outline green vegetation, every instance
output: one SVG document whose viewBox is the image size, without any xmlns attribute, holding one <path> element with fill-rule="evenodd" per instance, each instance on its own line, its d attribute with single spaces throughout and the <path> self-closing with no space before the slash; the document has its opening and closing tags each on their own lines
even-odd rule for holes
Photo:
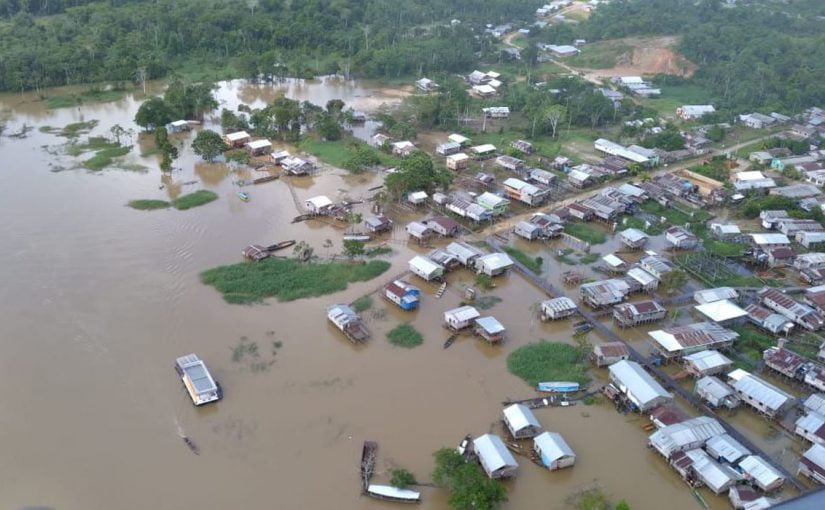
<svg viewBox="0 0 825 510">
<path fill-rule="evenodd" d="M 439 487 L 447 489 L 450 493 L 448 504 L 453 508 L 463 510 L 494 510 L 507 500 L 505 489 L 499 481 L 488 478 L 481 468 L 479 464 L 474 461 L 468 461 L 453 448 L 442 448 L 434 453 L 435 461 L 435 466 L 432 476 L 434 483 Z"/>
<path fill-rule="evenodd" d="M 224 152 L 224 156 L 227 162 L 232 161 L 243 164 L 248 164 L 250 160 L 250 153 L 243 149 L 234 149 Z"/>
<path fill-rule="evenodd" d="M 348 169 L 354 173 L 359 173 L 368 167 L 382 164 L 388 166 L 395 166 L 400 162 L 399 158 L 378 151 L 362 142 L 351 138 L 329 141 L 325 141 L 313 136 L 307 136 L 302 139 L 299 144 L 300 149 L 316 157 L 321 161 L 338 168 Z"/>
<path fill-rule="evenodd" d="M 684 269 L 687 273 L 701 281 L 710 287 L 728 286 L 737 287 L 760 287 L 766 285 L 764 281 L 755 276 L 738 274 L 727 266 L 723 256 L 711 252 L 706 247 L 706 252 L 689 252 L 678 255 L 674 259 L 677 265 Z"/>
<path fill-rule="evenodd" d="M 740 243 L 727 242 L 718 240 L 712 237 L 709 227 L 703 223 L 697 223 L 690 226 L 693 233 L 697 235 L 702 241 L 705 251 L 712 255 L 722 257 L 739 257 L 744 254 L 745 246 Z"/>
<path fill-rule="evenodd" d="M 425 191 L 430 195 L 437 189 L 445 189 L 452 181 L 453 176 L 446 168 L 436 167 L 429 155 L 421 151 L 417 151 L 400 161 L 396 172 L 389 174 L 385 179 L 385 186 L 395 198 L 399 198 L 406 193 L 416 191 Z"/>
<path fill-rule="evenodd" d="M 596 488 L 592 489 L 586 490 L 576 495 L 575 500 L 575 508 L 579 510 L 610 510 L 612 505 L 604 492 L 599 489 Z"/>
<path fill-rule="evenodd" d="M 475 284 L 483 289 L 488 290 L 494 287 L 493 279 L 488 275 L 482 273 L 478 273 L 475 278 Z"/>
<path fill-rule="evenodd" d="M 688 277 L 685 271 L 676 269 L 661 276 L 660 288 L 666 292 L 671 293 L 682 288 L 687 283 Z"/>
<path fill-rule="evenodd" d="M 350 282 L 367 281 L 379 276 L 389 269 L 390 263 L 383 261 L 373 261 L 363 264 L 333 262 L 327 263 L 302 263 L 296 260 L 269 258 L 255 264 L 246 262 L 214 268 L 200 274 L 202 283 L 213 286 L 222 293 L 225 301 L 234 304 L 248 304 L 260 302 L 269 297 L 276 297 L 281 301 L 291 301 L 303 298 L 320 296 L 344 290 Z"/>
<path fill-rule="evenodd" d="M 731 328 L 740 336 L 734 343 L 734 349 L 738 352 L 743 354 L 752 362 L 759 362 L 762 358 L 762 354 L 765 349 L 776 345 L 776 341 L 772 336 L 757 330 L 751 326 L 739 326 Z"/>
<path fill-rule="evenodd" d="M 164 200 L 146 199 L 131 200 L 127 205 L 133 209 L 142 210 L 150 210 L 163 209 L 171 207 L 173 205 L 169 202 Z"/>
<path fill-rule="evenodd" d="M 558 261 L 567 265 L 575 265 L 575 261 L 569 256 L 576 251 L 571 248 L 565 248 L 557 251 L 554 258 Z"/>
<path fill-rule="evenodd" d="M 591 253 L 587 254 L 579 256 L 579 263 L 584 265 L 588 265 L 593 263 L 600 259 L 600 255 L 597 253 Z"/>
<path fill-rule="evenodd" d="M 472 302 L 472 306 L 473 306 L 479 310 L 487 310 L 493 307 L 504 300 L 498 296 L 490 295 L 486 295 L 478 297 Z"/>
<path fill-rule="evenodd" d="M 130 152 L 131 147 L 114 147 L 98 151 L 93 157 L 84 161 L 83 166 L 89 170 L 98 171 L 113 164 L 115 158 L 124 156 Z"/>
<path fill-rule="evenodd" d="M 360 297 L 352 303 L 352 307 L 355 312 L 358 313 L 364 312 L 372 307 L 374 303 L 374 301 L 372 297 L 368 295 Z"/>
<path fill-rule="evenodd" d="M 366 249 L 364 255 L 369 258 L 373 258 L 379 256 L 390 254 L 392 253 L 392 249 L 387 246 L 378 246 Z"/>
<path fill-rule="evenodd" d="M 49 126 L 42 126 L 39 130 L 42 132 L 48 133 L 68 138 L 75 138 L 90 131 L 99 124 L 97 120 L 90 120 L 88 121 L 84 121 L 72 123 L 69 124 L 60 129 Z"/>
<path fill-rule="evenodd" d="M 584 359 L 586 354 L 583 350 L 568 344 L 552 342 L 541 342 L 530 344 L 520 347 L 511 353 L 507 359 L 508 371 L 521 378 L 531 386 L 535 386 L 541 381 L 575 381 L 583 385 L 588 382 L 587 369 Z"/>
<path fill-rule="evenodd" d="M 185 210 L 203 205 L 218 199 L 218 194 L 208 190 L 199 190 L 192 193 L 186 194 L 179 197 L 173 201 L 173 206 L 179 210 Z"/>
<path fill-rule="evenodd" d="M 575 57 L 568 59 L 571 66 L 595 69 L 607 69 L 615 66 L 617 58 L 633 51 L 633 47 L 627 44 L 617 41 L 607 41 L 590 44 L 582 48 L 581 53 Z"/>
<path fill-rule="evenodd" d="M 596 227 L 585 223 L 567 223 L 564 229 L 565 233 L 594 245 L 606 242 L 607 238 L 606 234 Z"/>
<path fill-rule="evenodd" d="M 701 165 L 690 167 L 689 170 L 696 173 L 723 183 L 729 181 L 730 171 L 726 165 L 727 160 L 723 157 L 716 156 L 709 161 Z"/>
<path fill-rule="evenodd" d="M 226 146 L 221 136 L 216 132 L 208 129 L 204 129 L 198 132 L 192 143 L 193 152 L 206 161 L 211 162 L 218 156 L 226 150 Z"/>
<path fill-rule="evenodd" d="M 397 346 L 407 348 L 412 348 L 422 344 L 423 342 L 423 337 L 410 323 L 405 323 L 396 327 L 387 333 L 387 338 L 390 343 Z"/>
<path fill-rule="evenodd" d="M 502 250 L 514 259 L 525 266 L 531 271 L 540 275 L 542 272 L 542 267 L 543 261 L 541 257 L 532 257 L 521 250 L 511 246 L 504 246 Z"/>
<path fill-rule="evenodd" d="M 93 151 L 99 151 L 107 149 L 115 149 L 120 147 L 119 143 L 111 141 L 104 137 L 89 137 L 85 143 L 73 143 L 69 145 L 66 150 L 66 153 L 71 156 L 78 156 L 86 152 Z"/>
<path fill-rule="evenodd" d="M 666 207 L 653 200 L 648 200 L 641 205 L 641 209 L 646 212 L 660 216 L 665 217 L 667 222 L 672 225 L 678 225 L 682 226 L 691 223 L 703 223 L 712 217 L 712 213 L 706 210 L 700 209 L 688 209 L 686 208 L 678 209 L 671 207 Z"/>
<path fill-rule="evenodd" d="M 45 98 L 46 104 L 49 109 L 57 109 L 77 106 L 90 103 L 103 103 L 117 101 L 124 97 L 126 91 L 121 88 L 117 88 L 104 90 L 96 88 L 91 88 L 78 94 L 58 95 L 49 96 Z"/>
<path fill-rule="evenodd" d="M 399 489 L 405 489 L 410 486 L 417 484 L 415 477 L 411 472 L 403 468 L 393 469 L 391 473 L 390 485 Z"/>
<path fill-rule="evenodd" d="M 675 116 L 676 109 L 685 104 L 706 104 L 711 102 L 711 96 L 705 88 L 699 85 L 685 84 L 679 85 L 668 81 L 664 84 L 660 84 L 663 88 L 664 92 L 660 97 L 642 99 L 641 104 L 645 107 L 656 111 L 659 116 Z"/>
</svg>

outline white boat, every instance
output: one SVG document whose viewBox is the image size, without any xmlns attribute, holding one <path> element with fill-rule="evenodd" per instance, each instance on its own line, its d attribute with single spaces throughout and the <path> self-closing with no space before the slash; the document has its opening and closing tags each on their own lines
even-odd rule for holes
<svg viewBox="0 0 825 510">
<path fill-rule="evenodd" d="M 406 503 L 419 503 L 421 500 L 419 492 L 405 489 L 399 489 L 391 486 L 370 484 L 367 489 L 367 495 L 380 499 L 391 501 Z"/>
<path fill-rule="evenodd" d="M 177 358 L 175 366 L 176 371 L 180 377 L 193 402 L 197 406 L 216 401 L 220 399 L 222 395 L 221 389 L 217 382 L 213 379 L 204 362 L 198 358 L 195 354 L 191 354 Z"/>
<path fill-rule="evenodd" d="M 574 392 L 580 389 L 579 383 L 573 382 L 564 381 L 560 382 L 540 382 L 538 385 L 538 390 L 540 391 L 558 393 Z"/>
</svg>

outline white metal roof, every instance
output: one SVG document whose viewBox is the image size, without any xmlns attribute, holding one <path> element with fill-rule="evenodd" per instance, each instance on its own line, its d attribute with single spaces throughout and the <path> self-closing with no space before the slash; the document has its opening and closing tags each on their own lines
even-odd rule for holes
<svg viewBox="0 0 825 510">
<path fill-rule="evenodd" d="M 619 257 L 614 254 L 608 254 L 601 258 L 605 263 L 612 267 L 620 267 L 627 263 Z"/>
<path fill-rule="evenodd" d="M 634 267 L 627 271 L 627 276 L 635 280 L 644 287 L 646 287 L 651 284 L 659 280 L 654 276 L 640 267 Z"/>
<path fill-rule="evenodd" d="M 775 470 L 769 463 L 759 456 L 753 455 L 746 457 L 739 463 L 739 467 L 750 477 L 755 479 L 761 487 L 766 487 L 770 486 L 778 480 L 784 479 L 780 473 Z"/>
<path fill-rule="evenodd" d="M 582 181 L 588 180 L 587 179 L 591 178 L 591 174 L 585 172 L 577 169 L 574 169 L 569 172 L 568 178 L 575 180 Z"/>
<path fill-rule="evenodd" d="M 787 401 L 792 399 L 792 396 L 769 383 L 741 369 L 736 369 L 727 376 L 734 380 L 733 387 L 744 395 L 749 396 L 769 409 L 776 410 L 780 409 Z"/>
<path fill-rule="evenodd" d="M 331 199 L 324 195 L 313 197 L 306 200 L 306 203 L 311 204 L 314 208 L 319 209 L 332 205 L 333 203 Z"/>
<path fill-rule="evenodd" d="M 648 403 L 657 398 L 664 397 L 669 399 L 673 397 L 663 387 L 636 362 L 626 360 L 622 360 L 609 366 L 609 370 L 615 380 L 626 388 L 626 392 L 632 395 L 639 403 L 643 407 Z"/>
<path fill-rule="evenodd" d="M 728 462 L 734 463 L 741 458 L 752 453 L 748 449 L 727 433 L 710 438 L 707 442 L 705 446 L 708 452 L 715 457 L 720 457 Z"/>
<path fill-rule="evenodd" d="M 420 493 L 416 491 L 405 489 L 400 489 L 391 486 L 383 485 L 370 484 L 367 489 L 368 492 L 380 496 L 397 499 L 413 501 L 418 501 L 420 498 Z"/>
<path fill-rule="evenodd" d="M 449 316 L 455 318 L 457 321 L 462 322 L 470 321 L 479 318 L 480 314 L 477 309 L 471 306 L 463 306 L 444 312 L 445 317 Z"/>
<path fill-rule="evenodd" d="M 482 85 L 477 85 L 473 86 L 473 90 L 478 93 L 485 94 L 491 94 L 496 92 L 496 89 L 490 85 L 486 84 Z"/>
<path fill-rule="evenodd" d="M 436 274 L 444 271 L 444 268 L 430 259 L 426 257 L 422 256 L 414 256 L 409 262 L 409 266 L 417 268 L 425 274 Z"/>
<path fill-rule="evenodd" d="M 761 180 L 765 178 L 764 174 L 760 171 L 745 171 L 739 172 L 734 174 L 734 178 L 739 181 Z"/>
<path fill-rule="evenodd" d="M 540 428 L 541 426 L 538 420 L 529 408 L 522 404 L 513 404 L 503 410 L 504 417 L 514 431 L 518 431 L 528 427 L 533 427 Z"/>
<path fill-rule="evenodd" d="M 813 433 L 817 432 L 825 423 L 825 417 L 816 412 L 809 412 L 809 413 L 797 419 L 795 423 L 796 427 L 807 431 Z"/>
<path fill-rule="evenodd" d="M 635 242 L 640 241 L 649 237 L 649 236 L 642 231 L 638 229 L 633 228 L 629 228 L 620 232 L 620 236 L 627 240 L 631 242 Z"/>
<path fill-rule="evenodd" d="M 702 445 L 712 437 L 725 433 L 724 429 L 716 419 L 706 416 L 701 416 L 678 423 L 666 426 L 652 434 L 649 439 L 650 443 L 666 457 L 691 445 Z"/>
<path fill-rule="evenodd" d="M 711 223 L 711 228 L 719 231 L 724 234 L 737 234 L 741 232 L 741 230 L 738 225 L 734 224 Z"/>
<path fill-rule="evenodd" d="M 506 253 L 496 252 L 479 257 L 478 264 L 483 265 L 492 270 L 507 268 L 513 266 L 514 262 Z"/>
<path fill-rule="evenodd" d="M 260 149 L 264 148 L 271 147 L 272 143 L 267 140 L 263 139 L 264 140 L 259 140 L 251 141 L 246 144 L 250 149 Z"/>
<path fill-rule="evenodd" d="M 574 452 L 559 433 L 545 431 L 534 438 L 534 442 L 538 447 L 541 452 L 542 456 L 548 458 L 551 462 L 564 457 L 576 457 Z"/>
<path fill-rule="evenodd" d="M 751 234 L 753 240 L 755 244 L 760 245 L 785 244 L 791 244 L 787 236 L 783 234 L 777 233 L 757 233 L 755 234 Z"/>
<path fill-rule="evenodd" d="M 462 144 L 466 143 L 470 141 L 470 139 L 462 135 L 458 134 L 452 134 L 448 136 L 448 138 L 451 142 Z"/>
<path fill-rule="evenodd" d="M 663 348 L 670 352 L 675 352 L 690 348 L 697 348 L 704 345 L 709 346 L 733 340 L 738 337 L 737 333 L 711 322 L 700 322 L 683 326 L 676 326 L 648 332 L 650 337 Z"/>
<path fill-rule="evenodd" d="M 464 153 L 455 153 L 457 154 L 448 155 L 445 159 L 452 161 L 461 161 L 469 159 L 468 155 Z"/>
<path fill-rule="evenodd" d="M 412 142 L 404 140 L 406 141 L 400 141 L 392 143 L 391 145 L 394 149 L 403 150 L 409 149 L 413 149 L 416 147 L 415 146 Z"/>
<path fill-rule="evenodd" d="M 569 297 L 559 297 L 557 298 L 550 299 L 542 302 L 542 308 L 548 309 L 560 312 L 571 310 L 575 310 L 577 307 L 576 303 Z"/>
<path fill-rule="evenodd" d="M 493 144 L 483 144 L 481 145 L 475 146 L 471 148 L 472 151 L 476 153 L 480 153 L 493 152 L 497 149 L 496 148 Z"/>
<path fill-rule="evenodd" d="M 825 446 L 818 444 L 813 444 L 803 455 L 803 457 L 820 468 L 821 470 L 825 470 Z"/>
<path fill-rule="evenodd" d="M 738 298 L 738 293 L 735 289 L 728 287 L 719 287 L 721 288 L 708 289 L 696 291 L 694 294 L 694 300 L 699 303 L 710 303 L 726 299 L 733 299 Z"/>
<path fill-rule="evenodd" d="M 745 317 L 749 314 L 744 310 L 729 300 L 725 299 L 695 306 L 696 310 L 707 317 L 711 320 L 717 322 L 722 322 Z"/>
<path fill-rule="evenodd" d="M 474 439 L 474 448 L 482 463 L 486 466 L 489 471 L 495 471 L 504 467 L 517 467 L 518 465 L 515 459 L 498 436 L 491 434 L 486 434 Z"/>
<path fill-rule="evenodd" d="M 469 259 L 473 257 L 480 256 L 482 252 L 476 248 L 463 242 L 457 241 L 451 243 L 446 247 L 446 251 L 464 260 Z"/>
<path fill-rule="evenodd" d="M 237 141 L 245 138 L 249 138 L 251 136 L 245 131 L 241 131 L 237 132 L 231 133 L 225 135 L 226 138 L 231 141 Z"/>
<path fill-rule="evenodd" d="M 416 201 L 425 200 L 428 198 L 428 194 L 424 191 L 415 191 L 417 192 L 413 192 L 408 195 L 408 199 L 411 201 Z"/>
<path fill-rule="evenodd" d="M 741 479 L 741 475 L 728 466 L 721 465 L 709 457 L 707 453 L 699 449 L 695 449 L 685 452 L 686 456 L 691 459 L 693 468 L 701 480 L 714 492 L 718 494 L 734 481 Z"/>
<path fill-rule="evenodd" d="M 497 334 L 505 331 L 505 328 L 498 320 L 491 316 L 487 316 L 476 319 L 476 324 L 489 334 Z"/>
<path fill-rule="evenodd" d="M 713 376 L 706 376 L 699 379 L 696 384 L 697 393 L 710 396 L 718 402 L 733 394 L 732 388 L 724 382 Z"/>
<path fill-rule="evenodd" d="M 184 120 L 177 120 L 169 123 L 171 126 L 176 127 L 188 126 L 188 121 Z"/>
<path fill-rule="evenodd" d="M 643 164 L 651 161 L 648 157 L 627 148 L 621 145 L 606 139 L 601 138 L 594 141 L 594 148 L 603 152 L 620 157 L 624 159 Z"/>
<path fill-rule="evenodd" d="M 703 371 L 725 366 L 732 364 L 732 361 L 721 353 L 715 350 L 706 350 L 685 356 L 684 355 L 684 360 L 691 363 L 701 371 Z"/>
<path fill-rule="evenodd" d="M 811 395 L 804 401 L 803 406 L 807 409 L 825 416 L 825 394 L 820 393 L 816 393 Z"/>
</svg>

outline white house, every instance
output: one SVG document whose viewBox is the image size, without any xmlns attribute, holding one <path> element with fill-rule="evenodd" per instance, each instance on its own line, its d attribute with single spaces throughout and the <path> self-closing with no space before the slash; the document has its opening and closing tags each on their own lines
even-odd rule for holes
<svg viewBox="0 0 825 510">
<path fill-rule="evenodd" d="M 539 422 L 529 408 L 522 404 L 514 404 L 503 409 L 504 422 L 514 439 L 519 439 L 535 437 L 542 432 L 542 428 Z"/>
<path fill-rule="evenodd" d="M 473 440 L 473 445 L 474 451 L 481 465 L 488 477 L 493 479 L 513 477 L 518 473 L 518 464 L 503 442 L 498 436 L 491 434 L 485 434 Z"/>
<path fill-rule="evenodd" d="M 534 438 L 534 450 L 539 456 L 543 465 L 552 471 L 572 466 L 576 463 L 576 455 L 560 434 L 553 432 L 544 432 Z"/>
<path fill-rule="evenodd" d="M 475 265 L 477 272 L 485 274 L 489 276 L 495 276 L 503 274 L 513 266 L 514 262 L 506 253 L 496 252 L 479 257 Z"/>
<path fill-rule="evenodd" d="M 471 306 L 462 306 L 445 312 L 444 313 L 444 322 L 451 330 L 460 330 L 471 326 L 475 320 L 479 318 L 480 314 L 477 309 Z"/>
<path fill-rule="evenodd" d="M 445 268 L 428 258 L 423 256 L 416 256 L 410 260 L 409 265 L 410 270 L 415 274 L 427 281 L 437 280 L 443 277 Z"/>
<path fill-rule="evenodd" d="M 676 109 L 676 115 L 685 120 L 696 120 L 708 114 L 714 113 L 717 110 L 711 105 L 684 105 Z"/>
</svg>

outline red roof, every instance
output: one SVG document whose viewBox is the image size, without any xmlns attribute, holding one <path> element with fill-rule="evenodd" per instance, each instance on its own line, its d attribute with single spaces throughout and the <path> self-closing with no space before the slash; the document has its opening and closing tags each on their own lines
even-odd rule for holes
<svg viewBox="0 0 825 510">
<path fill-rule="evenodd" d="M 629 351 L 626 345 L 622 342 L 608 342 L 606 343 L 598 344 L 599 349 L 604 357 L 616 357 L 616 358 L 629 356 Z"/>
<path fill-rule="evenodd" d="M 781 348 L 772 347 L 764 351 L 763 358 L 768 365 L 783 372 L 793 373 L 804 365 L 808 360 L 791 351 Z"/>
<path fill-rule="evenodd" d="M 683 422 L 691 418 L 690 416 L 680 409 L 674 406 L 664 405 L 654 409 L 650 414 L 650 418 L 661 423 L 665 426 Z"/>
<path fill-rule="evenodd" d="M 436 216 L 425 221 L 435 223 L 443 228 L 448 231 L 453 230 L 460 227 L 459 223 L 452 219 L 444 216 Z"/>
</svg>

